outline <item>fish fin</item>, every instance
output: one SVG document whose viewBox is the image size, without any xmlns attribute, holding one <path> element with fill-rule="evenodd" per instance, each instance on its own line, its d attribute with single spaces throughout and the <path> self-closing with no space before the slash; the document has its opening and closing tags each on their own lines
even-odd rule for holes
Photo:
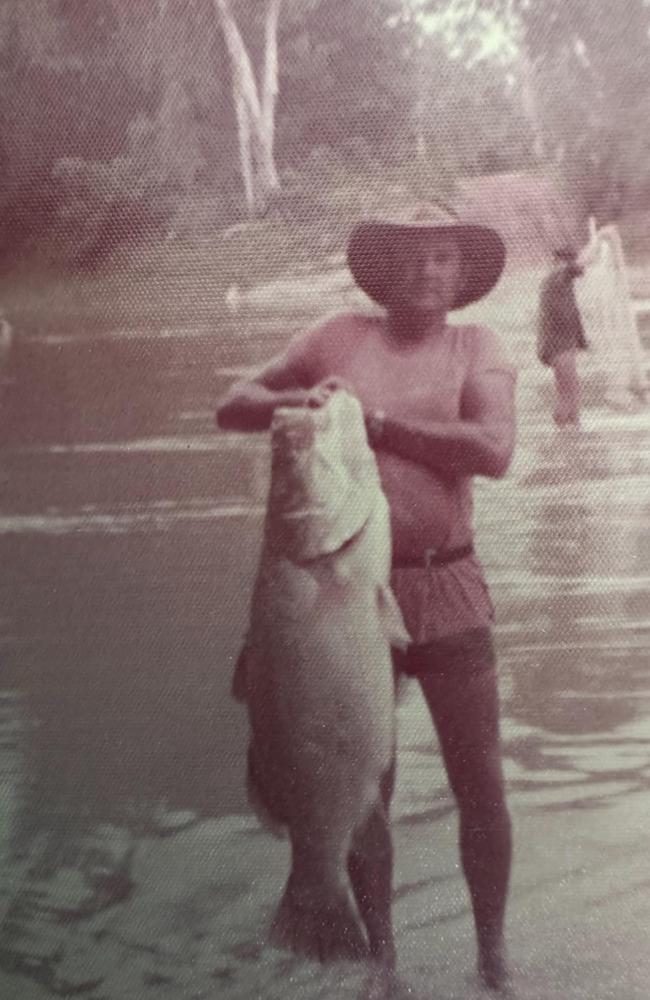
<svg viewBox="0 0 650 1000">
<path fill-rule="evenodd" d="M 400 673 L 397 678 L 396 682 L 395 699 L 396 705 L 400 706 L 403 702 L 410 684 L 411 680 L 407 675 Z"/>
<path fill-rule="evenodd" d="M 404 650 L 411 644 L 411 639 L 407 631 L 399 605 L 390 587 L 386 585 L 379 585 L 377 593 L 377 600 L 379 613 L 383 631 L 385 636 L 392 646 Z"/>
<path fill-rule="evenodd" d="M 248 800 L 262 826 L 278 839 L 286 839 L 288 832 L 286 824 L 278 809 L 274 809 L 267 788 L 266 793 L 264 783 L 260 779 L 256 765 L 254 744 L 250 744 L 248 752 L 247 771 L 247 777 L 246 781 Z"/>
<path fill-rule="evenodd" d="M 231 695 L 235 701 L 242 703 L 246 703 L 248 694 L 248 675 L 247 668 L 251 653 L 251 649 L 249 643 L 245 642 L 239 654 L 234 671 L 231 686 Z"/>
<path fill-rule="evenodd" d="M 324 895 L 322 885 L 307 894 L 299 893 L 292 887 L 290 878 L 272 924 L 270 939 L 273 945 L 322 962 L 337 960 L 357 960 L 369 957 L 369 949 L 360 924 L 347 893 L 342 891 L 330 897 Z"/>
</svg>

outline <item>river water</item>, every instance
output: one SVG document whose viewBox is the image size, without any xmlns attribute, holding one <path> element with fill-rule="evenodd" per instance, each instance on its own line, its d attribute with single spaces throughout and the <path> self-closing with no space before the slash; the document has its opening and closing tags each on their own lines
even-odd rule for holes
<svg viewBox="0 0 650 1000">
<path fill-rule="evenodd" d="M 247 812 L 243 778 L 245 722 L 229 695 L 230 674 L 245 625 L 248 596 L 257 555 L 266 473 L 266 439 L 216 433 L 212 419 L 216 401 L 233 379 L 275 352 L 303 319 L 264 321 L 254 318 L 223 319 L 217 332 L 209 328 L 35 332 L 18 338 L 5 382 L 0 429 L 0 787 L 3 818 L 0 833 L 4 858 L 19 859 L 35 851 L 48 872 L 65 862 L 76 835 L 102 822 L 151 830 L 161 809 L 214 817 Z M 504 742 L 512 794 L 532 807 L 553 810 L 592 806 L 650 788 L 650 571 L 648 414 L 621 415 L 590 407 L 582 434 L 552 430 L 539 384 L 543 374 L 528 365 L 523 348 L 518 458 L 506 481 L 477 483 L 477 538 L 497 609 L 504 712 Z M 430 807 L 404 789 L 402 806 L 411 817 Z M 426 755 L 437 753 L 428 736 Z"/>
</svg>

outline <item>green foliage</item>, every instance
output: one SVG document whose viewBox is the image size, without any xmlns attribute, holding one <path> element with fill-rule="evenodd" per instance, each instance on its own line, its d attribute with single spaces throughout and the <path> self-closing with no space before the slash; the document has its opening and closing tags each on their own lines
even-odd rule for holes
<svg viewBox="0 0 650 1000">
<path fill-rule="evenodd" d="M 543 3 L 515 2 L 523 27 L 523 39 L 533 63 L 543 119 L 568 189 L 577 195 L 583 213 L 596 215 L 603 221 L 618 216 L 626 205 L 632 207 L 650 194 L 650 6 L 643 0 L 627 0 L 624 6 L 592 0 L 547 0 Z"/>
<path fill-rule="evenodd" d="M 568 188 L 580 192 L 584 210 L 611 216 L 617 200 L 637 200 L 650 193 L 650 68 L 647 30 L 650 8 L 641 0 L 627 0 L 625 14 L 599 0 L 438 0 L 417 4 L 404 0 L 282 0 L 279 43 L 280 89 L 276 112 L 275 153 L 285 189 L 276 211 L 302 216 L 330 210 L 334 220 L 363 206 L 383 184 L 398 184 L 423 197 L 450 190 L 456 177 L 530 167 L 535 129 L 517 83 L 517 43 L 528 52 L 549 167 L 559 166 Z M 213 0 L 168 0 L 143 4 L 125 0 L 97 0 L 83 5 L 70 0 L 0 0 L 0 170 L 2 174 L 2 227 L 14 216 L 37 224 L 36 199 L 43 202 L 42 220 L 50 220 L 62 187 L 51 183 L 54 164 L 65 158 L 89 161 L 89 177 L 133 161 L 133 123 L 146 121 L 147 164 L 142 176 L 160 176 L 165 199 L 174 186 L 186 197 L 212 196 L 219 205 L 221 225 L 235 221 L 243 205 L 229 63 Z M 229 0 L 259 78 L 265 4 L 258 0 Z M 509 27 L 511 42 L 498 57 L 485 58 L 485 36 L 497 17 Z M 427 35 L 423 15 L 443 16 L 444 32 Z M 133 181 L 136 201 L 138 167 L 125 167 L 126 186 Z"/>
</svg>

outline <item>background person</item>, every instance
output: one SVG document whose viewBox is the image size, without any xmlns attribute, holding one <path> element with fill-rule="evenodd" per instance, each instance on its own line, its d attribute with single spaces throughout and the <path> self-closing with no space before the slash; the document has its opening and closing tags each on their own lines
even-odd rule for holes
<svg viewBox="0 0 650 1000">
<path fill-rule="evenodd" d="M 559 427 L 569 425 L 580 426 L 581 395 L 580 380 L 577 368 L 577 352 L 588 347 L 574 291 L 574 280 L 582 274 L 582 267 L 577 263 L 575 251 L 567 247 L 555 249 L 553 268 L 543 281 L 540 292 L 538 327 L 537 354 L 540 361 L 552 368 L 555 380 L 555 399 L 553 419 Z"/>
</svg>

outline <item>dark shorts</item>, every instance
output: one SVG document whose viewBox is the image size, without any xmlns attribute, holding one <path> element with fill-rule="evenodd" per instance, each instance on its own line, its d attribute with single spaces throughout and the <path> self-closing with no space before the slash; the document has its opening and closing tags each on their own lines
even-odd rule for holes
<svg viewBox="0 0 650 1000">
<path fill-rule="evenodd" d="M 496 670 L 496 658 L 491 628 L 481 627 L 450 636 L 442 637 L 426 644 L 409 646 L 406 651 L 393 649 L 393 663 L 396 674 L 419 678 L 432 674 L 450 676 L 455 673 L 461 679 Z"/>
</svg>

